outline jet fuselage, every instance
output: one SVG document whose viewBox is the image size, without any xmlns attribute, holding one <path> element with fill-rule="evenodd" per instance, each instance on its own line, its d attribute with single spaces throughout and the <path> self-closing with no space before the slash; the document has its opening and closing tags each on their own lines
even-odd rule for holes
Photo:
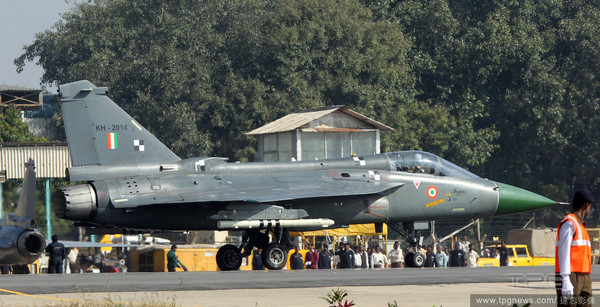
<svg viewBox="0 0 600 307">
<path fill-rule="evenodd" d="M 528 208 L 503 204 L 500 214 L 533 209 L 555 202 L 527 191 L 481 178 L 445 160 L 426 152 L 408 151 L 381 154 L 372 156 L 325 160 L 289 162 L 227 163 L 223 158 L 194 158 L 168 164 L 122 166 L 103 172 L 99 166 L 96 173 L 89 175 L 90 169 L 70 169 L 71 179 L 93 176 L 101 179 L 86 184 L 67 188 L 57 212 L 62 217 L 95 224 L 137 229 L 194 230 L 218 229 L 218 220 L 277 220 L 311 218 L 326 218 L 335 221 L 334 227 L 351 224 L 401 222 L 405 221 L 488 217 L 498 212 L 502 193 L 505 189 L 524 195 L 533 195 L 536 199 Z M 84 195 L 87 199 L 75 201 L 74 195 Z M 143 175 L 123 176 L 134 171 Z M 306 211 L 289 215 L 290 210 Z M 66 204 L 85 203 L 80 207 Z"/>
</svg>

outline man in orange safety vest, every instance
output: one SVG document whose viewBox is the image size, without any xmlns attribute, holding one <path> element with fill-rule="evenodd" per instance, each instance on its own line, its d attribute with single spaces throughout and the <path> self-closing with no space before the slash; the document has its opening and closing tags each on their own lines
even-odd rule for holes
<svg viewBox="0 0 600 307">
<path fill-rule="evenodd" d="M 583 220 L 590 213 L 594 199 L 593 195 L 587 191 L 577 191 L 573 198 L 573 210 L 559 223 L 557 236 L 555 270 L 556 274 L 556 286 L 558 302 L 558 306 L 591 306 L 592 301 L 591 270 L 591 242 Z"/>
</svg>

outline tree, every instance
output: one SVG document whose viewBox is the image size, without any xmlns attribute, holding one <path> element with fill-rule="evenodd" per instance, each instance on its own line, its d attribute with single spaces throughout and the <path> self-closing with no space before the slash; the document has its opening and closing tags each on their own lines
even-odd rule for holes
<svg viewBox="0 0 600 307">
<path fill-rule="evenodd" d="M 417 102 L 413 69 L 409 59 L 411 43 L 398 27 L 384 20 L 377 20 L 369 9 L 356 0 L 340 0 L 329 2 L 305 0 L 301 1 L 252 1 L 240 2 L 184 1 L 97 1 L 93 3 L 81 3 L 51 30 L 38 34 L 35 40 L 16 61 L 18 68 L 35 59 L 44 67 L 43 82 L 68 82 L 83 78 L 111 88 L 111 96 L 140 122 L 183 157 L 209 154 L 229 157 L 234 160 L 250 160 L 255 150 L 255 140 L 244 133 L 296 110 L 327 105 L 343 104 L 398 129 L 393 133 L 383 134 L 387 150 L 412 149 L 438 150 L 439 154 L 458 157 L 472 165 L 480 164 L 494 147 L 489 143 L 495 138 L 494 133 L 473 131 L 474 126 L 452 114 L 454 108 L 434 101 Z M 459 136 L 469 136 L 465 147 Z M 439 132 L 432 132 L 428 127 L 442 128 Z"/>
<path fill-rule="evenodd" d="M 598 178 L 594 172 L 600 162 L 598 143 L 598 78 L 599 22 L 597 17 L 600 12 L 597 2 L 509 1 L 482 2 L 469 0 L 453 1 L 440 0 L 426 1 L 381 1 L 361 0 L 377 18 L 397 24 L 414 43 L 409 53 L 416 79 L 417 99 L 450 109 L 451 119 L 455 119 L 473 135 L 482 134 L 486 150 L 475 151 L 484 154 L 472 170 L 501 181 L 524 187 L 555 199 L 566 201 L 575 189 L 586 188 L 599 195 L 600 189 Z M 461 161 L 469 158 L 468 149 L 447 150 Z M 460 148 L 479 141 L 467 133 L 463 141 L 451 144 Z M 564 209 L 556 207 L 547 221 L 551 226 Z"/>
<path fill-rule="evenodd" d="M 44 137 L 33 135 L 29 130 L 27 124 L 23 122 L 19 111 L 16 106 L 10 105 L 9 107 L 0 109 L 0 143 L 13 142 L 34 142 L 45 141 Z"/>
</svg>

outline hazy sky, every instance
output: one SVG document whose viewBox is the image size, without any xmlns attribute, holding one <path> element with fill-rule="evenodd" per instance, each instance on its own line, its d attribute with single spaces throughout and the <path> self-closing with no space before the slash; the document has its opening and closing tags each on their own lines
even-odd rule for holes
<svg viewBox="0 0 600 307">
<path fill-rule="evenodd" d="M 35 34 L 51 28 L 54 24 L 60 20 L 60 15 L 73 7 L 74 0 L 27 0 L 23 1 L 7 0 L 0 0 L 0 84 L 7 85 L 13 85 L 31 88 L 40 88 L 40 80 L 44 70 L 33 62 L 28 62 L 22 73 L 17 73 L 13 60 L 23 54 L 23 46 L 33 43 Z M 56 88 L 48 88 L 49 91 L 56 92 Z"/>
</svg>

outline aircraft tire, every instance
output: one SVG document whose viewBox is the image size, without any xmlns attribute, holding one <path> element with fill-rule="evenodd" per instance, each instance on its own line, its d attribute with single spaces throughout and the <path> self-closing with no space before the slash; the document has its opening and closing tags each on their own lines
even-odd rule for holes
<svg viewBox="0 0 600 307">
<path fill-rule="evenodd" d="M 270 270 L 281 270 L 287 263 L 288 250 L 281 244 L 277 243 L 270 243 L 263 251 L 261 255 L 264 266 Z"/>
<path fill-rule="evenodd" d="M 222 271 L 230 271 L 237 270 L 240 268 L 242 261 L 242 257 L 238 247 L 233 245 L 229 244 L 221 247 L 218 251 L 216 257 L 218 267 Z"/>
<path fill-rule="evenodd" d="M 414 253 L 412 259 L 412 263 L 414 267 L 419 268 L 423 267 L 425 261 L 425 257 L 422 253 L 418 252 L 416 253 Z"/>
</svg>

